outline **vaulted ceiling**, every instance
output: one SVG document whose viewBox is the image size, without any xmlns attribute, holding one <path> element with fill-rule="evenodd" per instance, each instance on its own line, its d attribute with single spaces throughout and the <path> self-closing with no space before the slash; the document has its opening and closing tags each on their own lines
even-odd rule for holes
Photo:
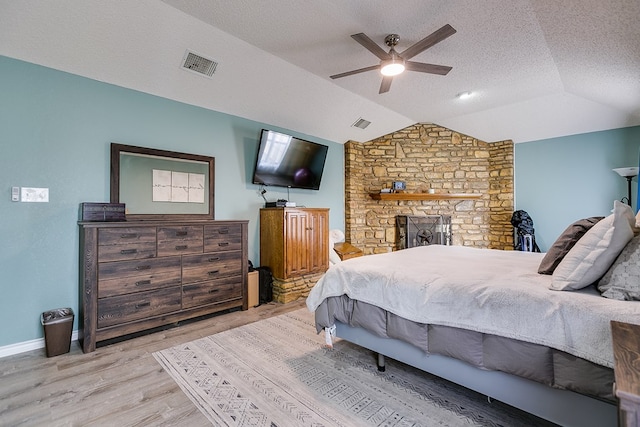
<svg viewBox="0 0 640 427">
<path fill-rule="evenodd" d="M 636 0 L 501 0 L 396 0 L 392 2 L 374 2 L 367 0 L 281 1 L 230 0 L 56 0 L 0 0 L 0 54 L 210 109 L 274 125 L 337 142 L 368 140 L 418 122 L 436 123 L 489 142 L 507 139 L 521 142 L 622 127 L 640 125 L 640 2 Z M 387 51 L 383 38 L 392 32 L 401 36 L 396 50 L 400 52 L 444 25 L 449 23 L 457 32 L 411 59 L 417 61 L 453 67 L 446 76 L 406 71 L 394 79 L 389 92 L 378 94 L 381 78 L 377 70 L 333 80 L 328 76 L 380 63 L 379 59 L 349 36 L 362 32 Z M 186 72 L 179 67 L 187 49 L 219 62 L 212 79 Z M 372 123 L 365 130 L 351 126 L 360 117 Z M 473 96 L 463 101 L 455 95 L 471 90 Z"/>
</svg>

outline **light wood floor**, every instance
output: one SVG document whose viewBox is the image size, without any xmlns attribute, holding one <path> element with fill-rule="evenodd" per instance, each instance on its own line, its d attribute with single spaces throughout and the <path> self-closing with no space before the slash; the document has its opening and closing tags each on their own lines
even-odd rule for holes
<svg viewBox="0 0 640 427">
<path fill-rule="evenodd" d="M 153 352 L 266 318 L 305 307 L 303 299 L 287 304 L 270 303 L 245 311 L 236 311 L 99 348 L 95 352 L 84 354 L 76 342 L 71 343 L 71 352 L 47 359 L 44 348 L 0 359 L 0 426 L 26 425 L 31 426 L 121 426 L 178 425 L 191 426 L 210 425 L 208 421 L 191 402 L 172 379 L 160 366 L 152 356 Z"/>
</svg>

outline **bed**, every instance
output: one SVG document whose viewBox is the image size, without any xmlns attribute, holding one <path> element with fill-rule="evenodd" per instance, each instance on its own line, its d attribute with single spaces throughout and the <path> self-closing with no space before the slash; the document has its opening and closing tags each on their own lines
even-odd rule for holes
<svg viewBox="0 0 640 427">
<path fill-rule="evenodd" d="M 388 356 L 452 381 L 561 425 L 598 426 L 617 425 L 617 412 L 613 389 L 613 356 L 610 327 L 611 320 L 640 324 L 640 305 L 633 290 L 626 298 L 604 298 L 601 292 L 623 280 L 610 272 L 619 264 L 638 264 L 640 237 L 634 237 L 635 219 L 628 208 L 615 204 L 613 213 L 601 221 L 596 221 L 567 247 L 552 274 L 539 274 L 538 270 L 549 254 L 434 245 L 357 258 L 333 265 L 312 289 L 307 299 L 307 307 L 315 313 L 317 332 L 325 331 L 329 345 L 333 334 L 377 352 L 381 363 Z M 608 288 L 597 281 L 604 273 L 609 276 Z"/>
</svg>

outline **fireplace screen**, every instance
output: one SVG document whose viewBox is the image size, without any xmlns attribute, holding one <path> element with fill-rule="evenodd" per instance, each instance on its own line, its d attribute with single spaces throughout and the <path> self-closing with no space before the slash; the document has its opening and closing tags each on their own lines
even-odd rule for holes
<svg viewBox="0 0 640 427">
<path fill-rule="evenodd" d="M 397 249 L 403 249 L 434 244 L 451 245 L 451 216 L 447 215 L 436 215 L 418 216 L 398 215 L 396 219 L 397 243 Z"/>
</svg>

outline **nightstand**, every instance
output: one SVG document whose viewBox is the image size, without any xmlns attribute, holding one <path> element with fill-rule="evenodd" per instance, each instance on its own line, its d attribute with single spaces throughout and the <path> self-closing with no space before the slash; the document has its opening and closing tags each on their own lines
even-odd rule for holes
<svg viewBox="0 0 640 427">
<path fill-rule="evenodd" d="M 342 261 L 349 259 L 362 256 L 363 252 L 359 249 L 349 243 L 342 242 L 334 245 L 334 249 Z"/>
<path fill-rule="evenodd" d="M 612 336 L 614 357 L 614 373 L 615 377 L 614 394 L 619 400 L 619 425 L 623 427 L 640 427 L 640 370 L 637 368 L 640 363 L 640 325 L 611 321 Z"/>
</svg>

